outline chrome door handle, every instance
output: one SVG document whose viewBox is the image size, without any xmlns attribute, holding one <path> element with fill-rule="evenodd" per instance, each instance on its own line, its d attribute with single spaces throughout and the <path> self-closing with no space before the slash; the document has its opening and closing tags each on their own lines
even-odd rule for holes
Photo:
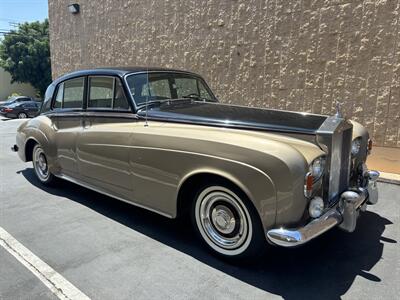
<svg viewBox="0 0 400 300">
<path fill-rule="evenodd" d="M 82 127 L 85 129 L 87 129 L 91 127 L 91 121 L 89 120 L 82 120 Z"/>
</svg>

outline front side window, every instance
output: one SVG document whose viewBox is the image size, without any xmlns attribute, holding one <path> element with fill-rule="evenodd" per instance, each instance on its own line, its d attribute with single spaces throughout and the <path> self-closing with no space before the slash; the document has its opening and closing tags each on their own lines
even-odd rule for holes
<svg viewBox="0 0 400 300">
<path fill-rule="evenodd" d="M 168 72 L 156 72 L 150 73 L 133 74 L 127 77 L 127 82 L 132 96 L 137 106 L 143 105 L 146 101 L 153 101 L 173 99 L 192 98 L 205 101 L 215 102 L 216 100 L 209 89 L 206 86 L 201 78 L 188 74 Z"/>
<path fill-rule="evenodd" d="M 57 94 L 54 101 L 53 108 L 82 108 L 83 101 L 84 97 L 84 79 L 82 76 L 81 78 L 77 78 L 65 81 L 58 85 Z"/>
<path fill-rule="evenodd" d="M 34 103 L 27 103 L 22 106 L 25 108 L 35 108 L 38 106 Z"/>
<path fill-rule="evenodd" d="M 123 110 L 128 110 L 129 107 L 123 88 L 119 79 L 113 77 L 101 76 L 90 76 L 89 79 L 89 93 L 88 108 L 106 109 Z"/>
<path fill-rule="evenodd" d="M 89 77 L 89 98 L 88 107 L 101 108 L 112 108 L 113 93 L 114 83 L 114 78 L 110 77 Z"/>
</svg>

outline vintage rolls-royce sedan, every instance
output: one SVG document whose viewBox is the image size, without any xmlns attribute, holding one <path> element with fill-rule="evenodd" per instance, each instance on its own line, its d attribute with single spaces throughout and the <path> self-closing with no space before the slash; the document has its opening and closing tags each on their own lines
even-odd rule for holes
<svg viewBox="0 0 400 300">
<path fill-rule="evenodd" d="M 378 197 L 376 181 L 379 175 L 377 171 L 368 170 L 365 163 L 372 146 L 368 133 L 364 127 L 341 116 L 339 112 L 333 116 L 231 105 L 220 103 L 202 77 L 191 72 L 170 69 L 133 67 L 129 68 L 108 68 L 78 71 L 60 77 L 48 87 L 40 115 L 23 123 L 18 129 L 14 147 L 23 161 L 32 161 L 35 174 L 43 184 L 52 184 L 58 177 L 118 199 L 153 211 L 170 218 L 189 217 L 199 237 L 216 254 L 230 258 L 252 257 L 269 244 L 291 247 L 307 243 L 335 226 L 349 232 L 354 231 L 359 214 L 366 209 L 367 204 L 376 204 Z"/>
</svg>

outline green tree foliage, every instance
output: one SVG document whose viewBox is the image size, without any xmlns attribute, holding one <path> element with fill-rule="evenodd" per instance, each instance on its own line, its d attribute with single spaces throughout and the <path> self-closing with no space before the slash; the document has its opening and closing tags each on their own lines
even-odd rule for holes
<svg viewBox="0 0 400 300">
<path fill-rule="evenodd" d="M 13 30 L 4 37 L 3 41 L 0 41 L 0 64 L 5 70 L 11 74 L 12 82 L 22 82 L 29 83 L 38 90 L 40 96 L 43 96 L 47 87 L 51 82 L 51 67 L 50 60 L 49 37 L 49 24 L 47 19 L 42 22 L 34 22 L 21 24 L 17 30 Z"/>
</svg>

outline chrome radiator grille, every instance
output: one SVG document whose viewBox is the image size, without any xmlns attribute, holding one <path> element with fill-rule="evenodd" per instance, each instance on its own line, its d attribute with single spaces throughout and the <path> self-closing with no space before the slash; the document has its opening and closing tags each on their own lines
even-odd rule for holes
<svg viewBox="0 0 400 300">
<path fill-rule="evenodd" d="M 332 144 L 329 169 L 330 167 L 329 178 L 329 194 L 328 198 L 330 204 L 336 203 L 341 193 L 348 189 L 349 180 L 350 178 L 351 145 L 352 131 L 351 127 L 341 131 L 335 132 L 332 137 Z"/>
<path fill-rule="evenodd" d="M 318 144 L 328 153 L 327 158 L 326 173 L 324 177 L 323 192 L 325 201 L 327 201 L 330 206 L 337 202 L 339 199 L 340 194 L 348 188 L 350 176 L 351 156 L 352 124 L 341 118 L 333 117 L 329 117 L 318 130 L 317 137 Z"/>
</svg>

